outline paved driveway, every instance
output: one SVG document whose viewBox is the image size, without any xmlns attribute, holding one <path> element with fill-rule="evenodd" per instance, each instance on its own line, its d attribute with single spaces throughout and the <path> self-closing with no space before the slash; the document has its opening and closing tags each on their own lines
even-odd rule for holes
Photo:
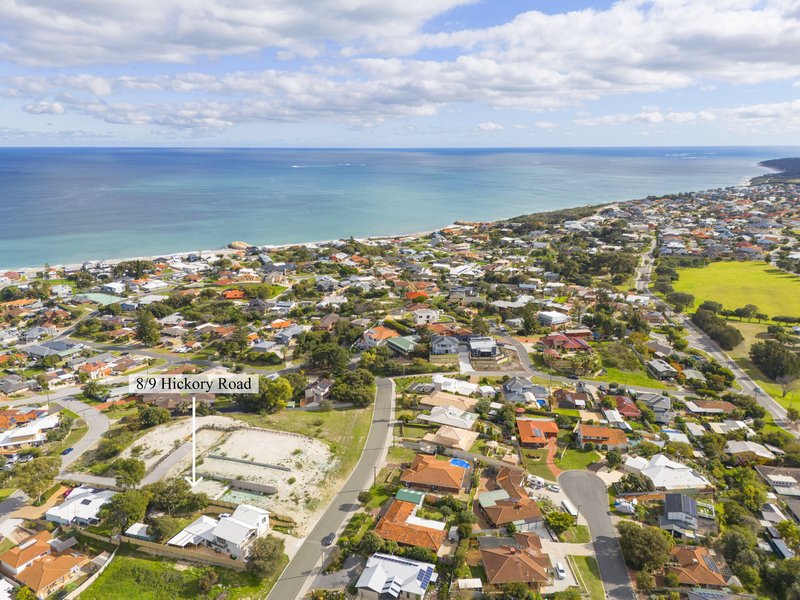
<svg viewBox="0 0 800 600">
<path fill-rule="evenodd" d="M 608 598 L 618 600 L 636 600 L 618 541 L 616 530 L 609 515 L 608 500 L 606 485 L 597 475 L 588 471 L 568 471 L 559 476 L 559 483 L 572 502 L 586 519 L 593 539 L 595 553 L 606 592 Z"/>
</svg>

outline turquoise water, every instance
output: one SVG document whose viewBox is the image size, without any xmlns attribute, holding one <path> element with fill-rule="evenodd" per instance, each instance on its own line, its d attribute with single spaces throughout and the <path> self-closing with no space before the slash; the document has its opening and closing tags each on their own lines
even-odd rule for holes
<svg viewBox="0 0 800 600">
<path fill-rule="evenodd" d="M 608 149 L 281 150 L 277 149 L 0 149 L 0 268 L 61 264 L 93 259 L 161 254 L 219 247 L 237 239 L 257 244 L 275 244 L 412 232 L 440 227 L 458 220 L 488 220 L 553 209 L 636 198 L 652 194 L 698 190 L 736 184 L 765 171 L 755 165 L 759 160 L 796 155 L 798 150 L 773 148 L 624 148 Z"/>
</svg>

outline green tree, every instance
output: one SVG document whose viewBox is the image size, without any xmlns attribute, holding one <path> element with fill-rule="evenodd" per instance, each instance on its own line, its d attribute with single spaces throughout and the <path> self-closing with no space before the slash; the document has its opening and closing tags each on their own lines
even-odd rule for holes
<svg viewBox="0 0 800 600">
<path fill-rule="evenodd" d="M 281 564 L 284 553 L 285 544 L 284 540 L 271 535 L 267 535 L 256 539 L 251 546 L 250 554 L 247 559 L 247 569 L 256 575 L 261 578 L 266 578 L 275 574 Z"/>
<path fill-rule="evenodd" d="M 361 539 L 359 546 L 360 551 L 368 555 L 373 554 L 382 550 L 384 543 L 383 539 L 372 531 L 367 531 Z"/>
<path fill-rule="evenodd" d="M 137 313 L 136 334 L 137 339 L 145 345 L 151 347 L 157 345 L 160 340 L 160 328 L 153 314 L 147 309 L 140 308 Z"/>
<path fill-rule="evenodd" d="M 606 462 L 609 469 L 615 469 L 622 464 L 622 456 L 620 452 L 616 450 L 611 450 L 606 453 Z"/>
<path fill-rule="evenodd" d="M 291 384 L 285 378 L 281 377 L 271 380 L 264 377 L 260 377 L 259 382 L 259 391 L 255 394 L 247 394 L 239 396 L 239 403 L 247 410 L 252 412 L 267 413 L 273 413 L 283 409 L 292 398 L 294 392 Z"/>
<path fill-rule="evenodd" d="M 152 517 L 148 519 L 148 533 L 155 541 L 162 542 L 170 539 L 183 529 L 183 521 L 169 515 L 163 515 L 156 517 Z"/>
<path fill-rule="evenodd" d="M 555 510 L 546 514 L 544 519 L 546 523 L 557 536 L 566 531 L 575 524 L 575 519 L 567 513 Z"/>
<path fill-rule="evenodd" d="M 670 551 L 674 544 L 674 540 L 667 534 L 658 528 L 646 526 L 642 527 L 628 521 L 624 521 L 618 524 L 620 545 L 626 562 L 630 568 L 638 571 L 645 570 L 651 571 L 662 567 L 668 560 Z"/>
<path fill-rule="evenodd" d="M 169 515 L 179 515 L 190 514 L 204 509 L 208 504 L 208 498 L 206 494 L 193 492 L 188 482 L 182 478 L 173 478 L 175 479 L 163 480 L 149 485 L 145 488 L 152 494 L 151 510 L 163 511 Z"/>
<path fill-rule="evenodd" d="M 342 373 L 347 367 L 350 357 L 349 352 L 344 348 L 335 343 L 330 342 L 321 344 L 312 349 L 309 358 L 309 366 L 313 368 L 337 374 Z"/>
<path fill-rule="evenodd" d="M 144 429 L 156 426 L 168 422 L 171 417 L 170 413 L 167 409 L 151 405 L 140 405 L 138 408 L 138 424 L 140 429 Z"/>
<path fill-rule="evenodd" d="M 670 292 L 666 297 L 667 302 L 673 306 L 677 312 L 682 312 L 693 305 L 695 298 L 692 294 L 681 292 Z"/>
<path fill-rule="evenodd" d="M 42 494 L 52 486 L 54 478 L 58 475 L 62 463 L 58 457 L 41 457 L 24 464 L 18 464 L 15 468 L 15 473 L 17 486 L 30 497 L 35 498 L 37 502 L 41 499 Z"/>
<path fill-rule="evenodd" d="M 126 459 L 118 459 L 114 462 L 113 467 L 115 474 L 117 486 L 124 488 L 132 488 L 137 486 L 141 481 L 145 474 L 145 462 L 136 458 L 128 458 Z"/>
<path fill-rule="evenodd" d="M 130 489 L 115 494 L 106 504 L 101 507 L 99 514 L 100 519 L 104 524 L 108 525 L 116 532 L 124 531 L 132 524 L 143 521 L 152 496 L 150 491 Z"/>
<path fill-rule="evenodd" d="M 22 586 L 17 589 L 14 596 L 16 600 L 38 600 L 37 596 L 28 586 Z"/>
</svg>

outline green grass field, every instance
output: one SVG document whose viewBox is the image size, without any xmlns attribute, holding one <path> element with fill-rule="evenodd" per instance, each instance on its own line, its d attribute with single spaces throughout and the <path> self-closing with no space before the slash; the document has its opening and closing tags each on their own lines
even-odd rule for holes
<svg viewBox="0 0 800 600">
<path fill-rule="evenodd" d="M 556 458 L 555 464 L 563 470 L 581 470 L 585 469 L 590 465 L 601 459 L 600 455 L 594 451 L 579 450 L 568 448 L 563 451 L 563 454 Z"/>
<path fill-rule="evenodd" d="M 91 587 L 80 596 L 84 600 L 128 600 L 133 594 L 140 600 L 172 600 L 180 598 L 198 598 L 203 596 L 199 588 L 199 580 L 205 568 L 193 566 L 182 570 L 175 569 L 174 563 L 163 558 L 138 558 L 127 556 L 117 556 Z M 214 589 L 230 600 L 249 598 L 264 597 L 273 584 L 276 577 L 263 580 L 254 575 L 215 567 L 206 567 L 214 570 L 219 577 L 219 582 Z M 280 573 L 287 559 L 284 555 L 283 564 L 277 565 L 276 573 Z M 213 590 L 210 597 L 217 597 Z"/>
<path fill-rule="evenodd" d="M 763 262 L 716 262 L 705 267 L 679 269 L 680 280 L 673 282 L 674 290 L 694 294 L 697 306 L 705 300 L 711 300 L 722 303 L 726 309 L 734 309 L 749 304 L 757 305 L 760 311 L 765 313 L 771 317 L 777 315 L 800 315 L 800 277 L 783 272 Z"/>
</svg>

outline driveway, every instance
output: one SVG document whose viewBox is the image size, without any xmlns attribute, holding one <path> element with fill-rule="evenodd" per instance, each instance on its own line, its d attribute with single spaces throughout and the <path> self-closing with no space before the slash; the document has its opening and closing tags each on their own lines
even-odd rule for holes
<svg viewBox="0 0 800 600">
<path fill-rule="evenodd" d="M 607 489 L 605 483 L 596 475 L 588 471 L 568 471 L 559 476 L 559 483 L 566 494 L 586 519 L 593 539 L 594 550 L 608 598 L 618 600 L 636 600 L 619 544 L 616 530 L 609 515 Z"/>
<path fill-rule="evenodd" d="M 268 600 L 284 600 L 302 598 L 304 593 L 311 585 L 318 574 L 317 566 L 321 563 L 323 550 L 322 539 L 332 532 L 340 532 L 344 527 L 346 522 L 360 507 L 357 497 L 359 492 L 369 489 L 373 482 L 374 473 L 385 461 L 386 454 L 392 438 L 392 416 L 395 393 L 394 382 L 388 379 L 378 379 L 377 384 L 377 393 L 371 426 L 362 455 L 351 475 L 340 491 L 335 495 L 331 503 L 303 543 L 299 550 L 279 578 L 268 596 Z"/>
</svg>

